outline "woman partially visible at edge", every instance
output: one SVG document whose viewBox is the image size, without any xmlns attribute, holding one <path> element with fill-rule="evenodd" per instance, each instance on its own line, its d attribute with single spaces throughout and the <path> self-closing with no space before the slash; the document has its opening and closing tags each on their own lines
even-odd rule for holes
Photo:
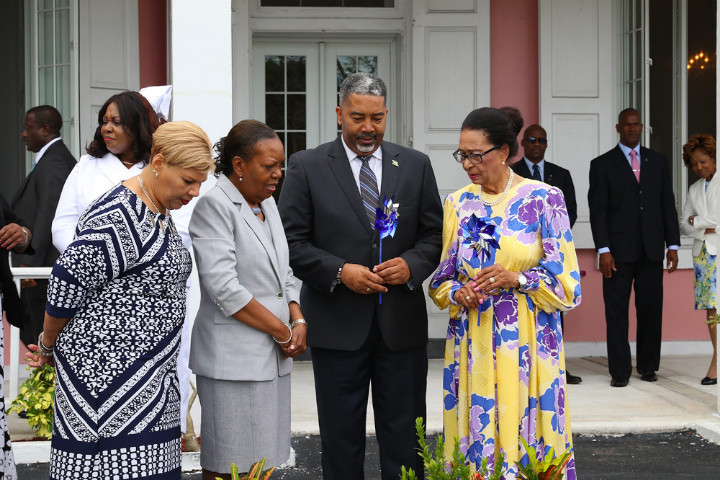
<svg viewBox="0 0 720 480">
<path fill-rule="evenodd" d="M 529 463 L 521 438 L 542 455 L 551 445 L 559 455 L 573 446 L 566 397 L 564 352 L 559 310 L 567 311 L 580 303 L 580 276 L 564 199 L 560 190 L 540 182 L 515 176 L 506 162 L 518 149 L 516 138 L 522 127 L 522 119 L 516 109 L 481 108 L 471 112 L 462 124 L 458 149 L 453 155 L 469 176 L 471 184 L 449 195 L 444 204 L 443 253 L 440 264 L 430 284 L 430 296 L 439 308 L 451 308 L 446 347 L 444 377 L 444 428 L 446 455 L 451 453 L 454 437 L 459 436 L 462 450 L 474 469 L 478 469 L 485 457 L 492 468 L 503 452 L 505 480 L 514 480 L 518 474 L 515 462 Z M 570 456 L 565 471 L 565 480 L 576 480 L 574 456 Z"/>
<path fill-rule="evenodd" d="M 702 385 L 717 385 L 717 353 L 716 330 L 717 301 L 716 258 L 720 244 L 720 218 L 718 214 L 720 198 L 720 179 L 716 178 L 716 141 L 710 134 L 697 134 L 692 136 L 683 147 L 683 162 L 700 178 L 690 186 L 688 194 L 679 223 L 681 233 L 693 239 L 694 286 L 695 310 L 705 310 L 708 322 L 708 327 L 713 349 L 713 355 L 705 377 L 701 381 Z"/>
<path fill-rule="evenodd" d="M 200 186 L 213 166 L 210 140 L 204 131 L 190 122 L 171 122 L 163 125 L 154 133 L 152 156 L 147 168 L 138 175 L 114 187 L 94 201 L 80 217 L 75 238 L 55 263 L 49 285 L 44 330 L 28 357 L 30 365 L 35 367 L 54 361 L 56 367 L 55 406 L 50 462 L 50 480 L 126 478 L 180 479 L 180 402 L 177 362 L 186 305 L 186 283 L 192 267 L 190 254 L 183 244 L 168 210 L 184 206 L 199 193 Z"/>
<path fill-rule="evenodd" d="M 4 327 L 2 323 L 2 313 L 6 314 L 11 325 L 21 325 L 24 310 L 16 289 L 8 261 L 8 252 L 34 254 L 34 251 L 31 246 L 32 234 L 22 221 L 12 209 L 1 193 L 0 195 L 0 356 L 0 480 L 13 480 L 17 479 L 16 467 L 13 453 L 5 406 L 4 345 Z"/>
<path fill-rule="evenodd" d="M 189 366 L 196 375 L 199 398 L 202 406 L 201 431 L 202 446 L 200 458 L 203 480 L 230 479 L 230 465 L 235 462 L 241 472 L 248 471 L 252 463 L 266 457 L 268 465 L 281 465 L 290 456 L 290 375 L 294 358 L 305 351 L 306 326 L 299 304 L 299 295 L 289 261 L 289 250 L 278 210 L 272 195 L 279 183 L 285 158 L 283 146 L 277 134 L 267 125 L 255 120 L 244 120 L 235 125 L 216 146 L 218 179 L 216 185 L 199 199 L 191 220 L 190 228 L 201 287 L 201 301 L 193 328 Z"/>
</svg>

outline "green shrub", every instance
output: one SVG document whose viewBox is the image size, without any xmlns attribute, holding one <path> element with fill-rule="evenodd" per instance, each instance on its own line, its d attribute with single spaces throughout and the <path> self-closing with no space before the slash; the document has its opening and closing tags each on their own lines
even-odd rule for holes
<svg viewBox="0 0 720 480">
<path fill-rule="evenodd" d="M 21 385 L 18 396 L 11 404 L 8 413 L 25 411 L 27 424 L 35 430 L 37 436 L 48 439 L 52 439 L 52 429 L 54 402 L 54 390 L 55 372 L 54 367 L 47 365 L 33 369 L 28 379 Z"/>
</svg>

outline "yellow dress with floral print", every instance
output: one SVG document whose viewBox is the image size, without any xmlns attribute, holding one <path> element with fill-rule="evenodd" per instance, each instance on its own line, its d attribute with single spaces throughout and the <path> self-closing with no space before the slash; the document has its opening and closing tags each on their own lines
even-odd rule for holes
<svg viewBox="0 0 720 480">
<path fill-rule="evenodd" d="M 560 190 L 540 182 L 526 179 L 509 189 L 507 196 L 498 205 L 490 206 L 483 203 L 477 185 L 469 185 L 449 195 L 444 204 L 443 251 L 440 264 L 430 284 L 430 296 L 438 307 L 451 309 L 446 344 L 443 393 L 446 454 L 450 453 L 456 436 L 460 437 L 461 449 L 475 469 L 479 469 L 483 458 L 488 458 L 491 468 L 501 452 L 504 456 L 504 480 L 514 480 L 517 475 L 516 461 L 526 465 L 530 462 L 519 438 L 523 438 L 541 455 L 553 447 L 557 456 L 572 446 L 565 380 L 565 362 L 559 311 L 567 311 L 580 303 L 580 275 L 564 198 Z M 523 272 L 529 283 L 521 289 L 497 290 L 476 310 L 469 311 L 454 302 L 453 294 L 484 267 L 497 263 L 510 271 Z M 574 456 L 565 468 L 565 480 L 576 480 Z M 482 194 L 490 202 L 500 198 Z"/>
</svg>

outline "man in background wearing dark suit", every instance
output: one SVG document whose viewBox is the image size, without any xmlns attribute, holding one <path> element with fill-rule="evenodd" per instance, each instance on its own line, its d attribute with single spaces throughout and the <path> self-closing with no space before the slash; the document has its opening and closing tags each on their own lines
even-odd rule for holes
<svg viewBox="0 0 720 480">
<path fill-rule="evenodd" d="M 609 369 L 612 387 L 625 387 L 632 372 L 631 353 L 628 341 L 628 313 L 630 293 L 634 283 L 637 318 L 637 370 L 643 381 L 655 382 L 660 361 L 663 294 L 663 258 L 665 250 L 669 273 L 675 271 L 678 265 L 679 227 L 667 157 L 639 145 L 643 127 L 640 114 L 634 109 L 628 108 L 619 113 L 616 129 L 620 136 L 619 145 L 591 161 L 588 197 L 592 232 L 595 246 L 599 254 L 599 267 L 603 276 L 603 291 L 607 329 L 607 344 Z"/>
<path fill-rule="evenodd" d="M 387 117 L 385 84 L 374 75 L 358 73 L 346 77 L 341 87 L 337 118 L 343 135 L 312 150 L 301 151 L 291 156 L 278 204 L 290 249 L 290 262 L 296 276 L 303 281 L 301 300 L 308 324 L 308 339 L 313 363 L 322 450 L 323 479 L 328 480 L 362 480 L 365 449 L 367 400 L 371 383 L 375 422 L 383 480 L 398 479 L 403 465 L 412 468 L 423 478 L 423 464 L 417 452 L 415 417 L 425 417 L 428 321 L 423 281 L 434 271 L 440 260 L 442 228 L 442 207 L 429 157 L 419 152 L 383 140 Z M 399 204 L 399 218 L 395 235 L 381 240 L 375 226 L 376 210 L 384 196 Z M 379 261 L 379 248 L 382 241 L 383 260 Z"/>
<path fill-rule="evenodd" d="M 537 124 L 532 124 L 525 129 L 521 143 L 524 151 L 524 158 L 513 164 L 511 168 L 522 177 L 534 179 L 559 188 L 563 193 L 570 221 L 571 228 L 577 219 L 577 205 L 574 186 L 570 172 L 566 169 L 545 160 L 545 154 L 548 143 L 547 133 L 544 128 Z M 566 383 L 571 384 L 578 384 L 582 382 L 582 377 L 573 375 L 566 371 Z M 561 320 L 563 335 L 565 331 L 563 314 L 561 311 Z"/>
<path fill-rule="evenodd" d="M 62 118 L 58 110 L 48 104 L 32 108 L 26 113 L 22 135 L 28 151 L 37 153 L 34 162 L 34 167 L 14 196 L 11 207 L 27 224 L 33 235 L 31 244 L 36 253 L 32 256 L 24 255 L 13 255 L 13 266 L 48 267 L 53 265 L 59 254 L 52 244 L 51 225 L 62 189 L 66 179 L 77 162 L 60 137 Z M 21 298 L 27 313 L 27 320 L 21 331 L 21 339 L 25 344 L 36 343 L 43 326 L 47 285 L 47 280 L 23 280 L 21 294 Z"/>
</svg>

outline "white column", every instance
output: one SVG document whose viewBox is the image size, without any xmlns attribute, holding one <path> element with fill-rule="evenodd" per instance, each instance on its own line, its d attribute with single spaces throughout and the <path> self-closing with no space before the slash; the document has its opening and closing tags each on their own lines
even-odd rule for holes
<svg viewBox="0 0 720 480">
<path fill-rule="evenodd" d="M 213 143 L 226 134 L 232 126 L 232 67 L 231 0 L 214 0 L 210 2 L 191 0 L 172 0 L 170 8 L 170 48 L 171 80 L 173 87 L 172 120 L 188 120 L 197 124 L 207 132 Z"/>
</svg>

